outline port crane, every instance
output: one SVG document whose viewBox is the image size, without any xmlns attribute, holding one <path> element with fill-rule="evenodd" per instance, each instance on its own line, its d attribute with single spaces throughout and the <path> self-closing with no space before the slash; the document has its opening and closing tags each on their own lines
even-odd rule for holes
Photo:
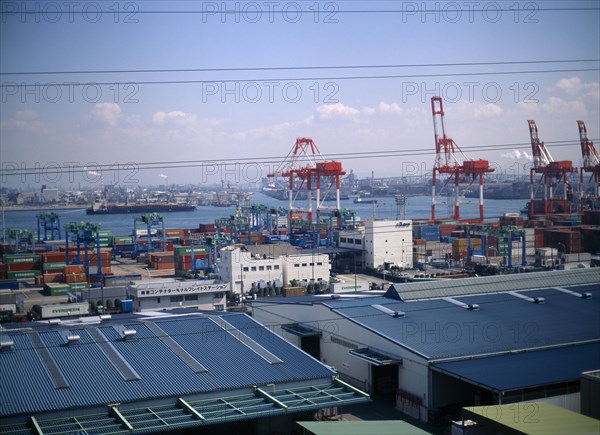
<svg viewBox="0 0 600 435">
<path fill-rule="evenodd" d="M 323 202 L 335 184 L 336 205 L 335 210 L 339 212 L 341 208 L 340 199 L 340 177 L 346 174 L 340 161 L 326 161 L 315 143 L 311 138 L 299 137 L 284 160 L 275 171 L 266 176 L 271 177 L 289 177 L 288 192 L 290 221 L 302 219 L 304 214 L 309 224 L 313 224 L 313 187 L 316 183 L 316 221 L 319 221 L 319 213 L 323 208 Z M 306 183 L 306 209 L 295 205 L 297 194 Z M 321 199 L 321 181 L 325 176 L 332 180 Z M 298 192 L 294 193 L 296 179 L 300 181 Z"/>
<path fill-rule="evenodd" d="M 553 214 L 570 214 L 570 207 L 568 193 L 570 187 L 568 178 L 570 173 L 577 172 L 570 160 L 555 161 L 544 143 L 540 140 L 537 126 L 534 120 L 528 120 L 532 150 L 533 161 L 533 165 L 530 170 L 530 190 L 529 217 Z M 539 182 L 543 187 L 543 199 L 535 199 L 535 174 L 542 174 Z M 562 198 L 556 194 L 562 190 Z"/>
<path fill-rule="evenodd" d="M 460 212 L 459 189 L 460 184 L 468 181 L 471 185 L 477 178 L 479 182 L 479 221 L 483 223 L 484 217 L 483 190 L 483 176 L 494 171 L 487 160 L 472 160 L 467 157 L 456 143 L 446 133 L 442 98 L 434 95 L 431 99 L 436 155 L 433 168 L 432 181 L 431 219 L 435 220 L 436 195 L 442 193 L 447 186 L 454 186 L 454 219 L 460 220 Z M 443 179 L 443 185 L 440 191 L 436 191 L 438 176 Z"/>
<path fill-rule="evenodd" d="M 584 200 L 584 174 L 589 172 L 590 176 L 589 182 L 593 183 L 594 188 L 592 201 L 597 207 L 600 200 L 600 155 L 593 143 L 587 138 L 587 130 L 584 121 L 580 120 L 577 120 L 579 131 L 580 141 L 583 161 L 580 170 L 580 190 L 581 188 L 580 205 L 583 210 L 585 201 Z"/>
</svg>

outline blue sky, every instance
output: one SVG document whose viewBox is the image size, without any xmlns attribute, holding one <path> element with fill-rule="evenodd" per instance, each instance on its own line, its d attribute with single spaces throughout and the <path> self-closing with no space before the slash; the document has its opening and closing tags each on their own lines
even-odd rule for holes
<svg viewBox="0 0 600 435">
<path fill-rule="evenodd" d="M 123 183 L 160 184 L 159 173 L 168 175 L 170 183 L 200 183 L 224 177 L 233 182 L 255 181 L 274 167 L 272 163 L 208 168 L 155 168 L 134 172 L 131 168 L 148 162 L 221 160 L 285 156 L 298 136 L 311 136 L 324 154 L 420 150 L 419 155 L 342 159 L 345 168 L 362 175 L 410 175 L 432 169 L 434 147 L 430 99 L 435 93 L 444 97 L 447 133 L 462 147 L 529 143 L 527 119 L 536 119 L 541 136 L 556 159 L 580 160 L 576 119 L 584 119 L 590 139 L 600 138 L 600 71 L 600 5 L 598 1 L 479 2 L 249 1 L 225 2 L 2 1 L 0 21 L 0 72 L 2 97 L 0 103 L 0 159 L 5 172 L 18 167 L 39 168 L 41 175 L 2 177 L 2 184 L 19 187 L 39 183 L 62 185 L 100 181 L 93 176 L 71 176 L 68 168 L 78 163 L 94 172 L 95 164 L 119 164 L 123 169 L 120 175 L 105 173 L 105 180 Z M 469 158 L 486 158 L 505 171 L 527 168 L 527 148 L 468 152 Z M 134 72 L 143 70 L 225 69 L 362 66 L 371 68 L 343 69 L 183 72 Z M 586 60 L 595 62 L 498 65 L 504 62 Z M 65 74 L 76 71 L 124 71 L 117 73 Z M 46 75 L 8 74 L 16 72 L 60 72 Z M 386 65 L 420 65 L 401 68 L 373 68 Z M 64 168 L 60 175 L 50 175 L 51 168 Z M 565 145 L 551 145 L 557 141 L 573 141 Z M 453 66 L 466 63 L 481 63 L 485 65 Z M 197 83 L 167 83 L 189 80 Z"/>
</svg>

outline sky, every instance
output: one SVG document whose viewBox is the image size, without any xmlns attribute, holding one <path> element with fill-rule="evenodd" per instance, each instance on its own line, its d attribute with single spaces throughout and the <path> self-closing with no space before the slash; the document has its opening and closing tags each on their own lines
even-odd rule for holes
<svg viewBox="0 0 600 435">
<path fill-rule="evenodd" d="M 21 188 L 40 185 L 72 187 L 111 183 L 128 186 L 219 182 L 254 183 L 276 169 L 299 137 L 311 137 L 326 159 L 341 160 L 344 168 L 362 176 L 380 177 L 422 175 L 432 170 L 435 148 L 430 97 L 443 97 L 446 133 L 464 150 L 467 159 L 488 159 L 500 174 L 528 174 L 531 154 L 527 119 L 535 119 L 540 135 L 556 161 L 567 159 L 579 166 L 581 157 L 576 120 L 585 120 L 588 134 L 598 149 L 600 110 L 600 3 L 596 1 L 476 1 L 452 2 L 356 1 L 0 1 L 0 157 L 2 186 Z"/>
</svg>

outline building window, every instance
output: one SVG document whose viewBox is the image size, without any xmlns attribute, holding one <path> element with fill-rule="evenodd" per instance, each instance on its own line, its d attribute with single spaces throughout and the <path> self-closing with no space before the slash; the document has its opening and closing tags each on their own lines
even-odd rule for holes
<svg viewBox="0 0 600 435">
<path fill-rule="evenodd" d="M 243 267 L 243 271 L 246 272 L 250 271 L 249 270 L 249 268 L 247 267 Z"/>
<path fill-rule="evenodd" d="M 272 270 L 272 266 L 268 265 L 266 266 L 266 270 Z"/>
<path fill-rule="evenodd" d="M 256 266 L 252 266 L 251 269 L 251 271 L 256 271 L 256 269 L 257 271 Z"/>
<path fill-rule="evenodd" d="M 314 266 L 315 264 L 314 263 L 310 263 L 310 266 Z"/>
<path fill-rule="evenodd" d="M 216 304 L 218 305 L 214 305 L 214 310 L 217 311 L 224 311 L 224 305 L 222 304 Z"/>
<path fill-rule="evenodd" d="M 317 266 L 321 266 L 324 264 L 321 262 L 317 262 Z"/>
<path fill-rule="evenodd" d="M 185 301 L 197 301 L 198 299 L 198 295 L 196 294 L 192 294 L 190 295 L 185 295 Z"/>
<path fill-rule="evenodd" d="M 294 263 L 294 267 L 300 267 L 300 264 L 296 263 L 295 265 Z"/>
<path fill-rule="evenodd" d="M 346 243 L 346 241 L 347 241 L 345 237 L 340 237 L 340 243 Z"/>
<path fill-rule="evenodd" d="M 157 304 L 160 304 L 161 301 L 160 298 L 157 298 Z"/>
<path fill-rule="evenodd" d="M 307 267 L 307 263 L 302 263 L 302 267 Z"/>
<path fill-rule="evenodd" d="M 224 294 L 221 292 L 217 293 L 215 293 L 213 297 L 216 299 L 220 299 L 223 298 Z"/>
<path fill-rule="evenodd" d="M 182 295 L 180 296 L 171 296 L 170 298 L 170 302 L 181 302 L 183 301 L 183 297 Z"/>
<path fill-rule="evenodd" d="M 279 265 L 274 265 L 274 270 L 279 270 Z"/>
<path fill-rule="evenodd" d="M 264 269 L 264 266 L 259 266 L 258 269 L 260 271 L 264 271 L 265 267 Z"/>
<path fill-rule="evenodd" d="M 355 244 L 362 245 L 362 240 L 360 239 L 356 239 L 355 242 Z"/>
</svg>

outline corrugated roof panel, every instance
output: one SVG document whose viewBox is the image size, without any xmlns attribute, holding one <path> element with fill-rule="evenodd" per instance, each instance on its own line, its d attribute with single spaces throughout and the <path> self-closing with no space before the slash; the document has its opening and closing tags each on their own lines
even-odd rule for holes
<svg viewBox="0 0 600 435">
<path fill-rule="evenodd" d="M 392 284 L 402 300 L 409 300 L 456 296 L 477 293 L 489 293 L 541 288 L 555 286 L 573 286 L 600 282 L 600 268 L 583 269 L 514 274 L 510 275 L 501 275 L 460 279 L 414 283 Z"/>
<path fill-rule="evenodd" d="M 473 359 L 448 362 L 434 363 L 433 368 L 452 376 L 467 380 L 472 383 L 501 392 L 566 382 L 579 379 L 581 373 L 596 368 L 600 362 L 600 343 L 590 344 L 553 349 L 527 352 L 480 359 Z"/>
<path fill-rule="evenodd" d="M 373 298 L 366 300 L 331 302 L 327 304 L 335 312 L 429 359 L 439 359 L 491 353 L 600 339 L 600 288 L 586 285 L 584 290 L 592 293 L 592 299 L 581 299 L 554 289 L 531 290 L 519 292 L 531 296 L 544 296 L 545 304 L 535 304 L 504 293 L 487 294 L 455 297 L 462 302 L 479 305 L 479 311 L 470 311 L 440 299 L 400 302 L 384 298 Z M 406 312 L 405 318 L 394 318 L 373 308 L 372 303 L 380 304 L 394 311 Z M 575 286 L 566 288 L 575 289 L 582 288 Z"/>
<path fill-rule="evenodd" d="M 230 336 L 208 319 L 195 315 L 138 321 L 130 318 L 124 323 L 119 323 L 116 316 L 109 322 L 96 327 L 119 356 L 139 376 L 138 380 L 126 381 L 87 331 L 90 327 L 68 327 L 71 332 L 81 336 L 78 346 L 66 346 L 60 331 L 63 326 L 39 328 L 40 339 L 71 387 L 57 390 L 24 332 L 16 331 L 4 331 L 15 343 L 14 351 L 0 352 L 0 376 L 2 383 L 0 390 L 0 416 L 27 414 L 65 409 L 74 409 L 118 402 L 131 402 L 242 388 L 271 383 L 282 384 L 309 379 L 330 379 L 334 372 L 243 314 L 233 315 L 222 314 L 236 328 L 247 328 L 242 331 L 284 362 L 277 364 L 270 364 L 238 340 Z M 197 373 L 146 326 L 151 320 L 155 323 L 192 357 L 209 371 Z M 114 328 L 114 323 L 137 330 L 136 340 L 125 341 Z"/>
</svg>

